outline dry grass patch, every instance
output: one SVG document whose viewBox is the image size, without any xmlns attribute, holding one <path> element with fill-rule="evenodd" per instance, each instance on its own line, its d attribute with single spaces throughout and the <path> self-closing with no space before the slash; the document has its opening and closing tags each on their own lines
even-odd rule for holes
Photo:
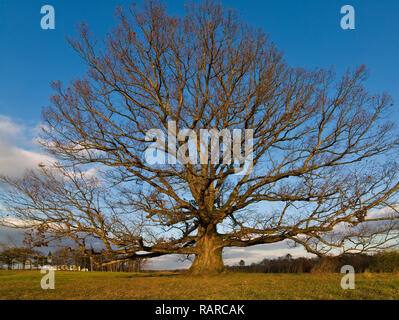
<svg viewBox="0 0 399 320">
<path fill-rule="evenodd" d="M 40 286 L 40 280 L 43 275 L 36 271 L 0 271 L 0 299 L 138 299 L 142 300 L 149 299 L 191 300 L 196 299 L 244 299 L 258 300 L 279 299 L 399 299 L 399 274 L 373 274 L 369 273 L 356 275 L 356 290 L 343 290 L 340 285 L 342 275 L 338 274 L 261 274 L 231 273 L 210 277 L 196 277 L 175 273 L 141 273 L 109 273 L 93 272 L 85 273 L 57 271 L 55 275 L 55 290 L 43 290 Z"/>
</svg>

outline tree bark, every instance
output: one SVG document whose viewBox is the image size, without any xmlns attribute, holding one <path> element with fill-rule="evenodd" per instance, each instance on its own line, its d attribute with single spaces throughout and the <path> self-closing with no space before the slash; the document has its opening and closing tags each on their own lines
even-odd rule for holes
<svg viewBox="0 0 399 320">
<path fill-rule="evenodd" d="M 222 256 L 223 247 L 216 231 L 216 225 L 210 225 L 205 228 L 200 228 L 199 233 L 199 239 L 197 242 L 196 248 L 198 249 L 193 262 L 187 274 L 196 275 L 207 275 L 218 274 L 224 271 L 225 269 L 223 261 Z"/>
</svg>

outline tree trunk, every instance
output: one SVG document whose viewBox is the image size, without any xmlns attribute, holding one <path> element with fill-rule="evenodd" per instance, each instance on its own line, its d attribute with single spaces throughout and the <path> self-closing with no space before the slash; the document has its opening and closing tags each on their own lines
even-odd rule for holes
<svg viewBox="0 0 399 320">
<path fill-rule="evenodd" d="M 90 270 L 92 273 L 93 269 L 93 259 L 91 255 L 89 256 L 90 262 Z"/>
<path fill-rule="evenodd" d="M 224 264 L 222 258 L 222 254 L 223 248 L 217 234 L 216 230 L 216 226 L 210 225 L 205 229 L 199 230 L 199 239 L 197 242 L 196 247 L 198 251 L 195 255 L 194 261 L 189 269 L 188 273 L 194 275 L 206 275 L 219 274 L 225 270 Z"/>
</svg>

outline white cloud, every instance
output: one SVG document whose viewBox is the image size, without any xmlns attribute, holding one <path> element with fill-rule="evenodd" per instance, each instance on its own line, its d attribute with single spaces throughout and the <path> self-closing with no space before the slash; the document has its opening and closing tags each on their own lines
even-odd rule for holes
<svg viewBox="0 0 399 320">
<path fill-rule="evenodd" d="M 3 138 L 14 139 L 20 135 L 24 129 L 23 126 L 15 124 L 10 118 L 2 115 L 0 115 L 0 137 Z"/>
<path fill-rule="evenodd" d="M 15 176 L 20 176 L 27 169 L 35 168 L 40 163 L 48 163 L 52 161 L 51 157 L 45 155 L 34 151 L 28 150 L 29 147 L 34 147 L 33 141 L 27 137 L 28 133 L 30 130 L 24 126 L 16 123 L 6 116 L 0 115 L 0 174 Z M 27 145 L 25 149 L 18 145 Z M 28 140 L 30 142 L 30 146 L 26 144 Z"/>
<path fill-rule="evenodd" d="M 51 158 L 45 155 L 38 153 L 29 151 L 19 148 L 5 144 L 0 144 L 0 174 L 8 175 L 13 176 L 19 176 L 23 174 L 25 170 L 37 167 L 39 163 L 47 163 L 51 162 Z"/>
</svg>

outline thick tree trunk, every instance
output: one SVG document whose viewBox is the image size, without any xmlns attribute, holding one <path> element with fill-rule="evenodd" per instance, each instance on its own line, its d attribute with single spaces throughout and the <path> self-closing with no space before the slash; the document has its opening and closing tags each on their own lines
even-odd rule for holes
<svg viewBox="0 0 399 320">
<path fill-rule="evenodd" d="M 219 274 L 225 270 L 224 264 L 222 259 L 222 255 L 223 247 L 222 247 L 216 231 L 216 227 L 214 225 L 210 225 L 204 230 L 199 232 L 200 239 L 197 242 L 196 247 L 198 251 L 195 255 L 194 261 L 189 270 L 188 273 L 194 275 L 206 275 Z"/>
</svg>

